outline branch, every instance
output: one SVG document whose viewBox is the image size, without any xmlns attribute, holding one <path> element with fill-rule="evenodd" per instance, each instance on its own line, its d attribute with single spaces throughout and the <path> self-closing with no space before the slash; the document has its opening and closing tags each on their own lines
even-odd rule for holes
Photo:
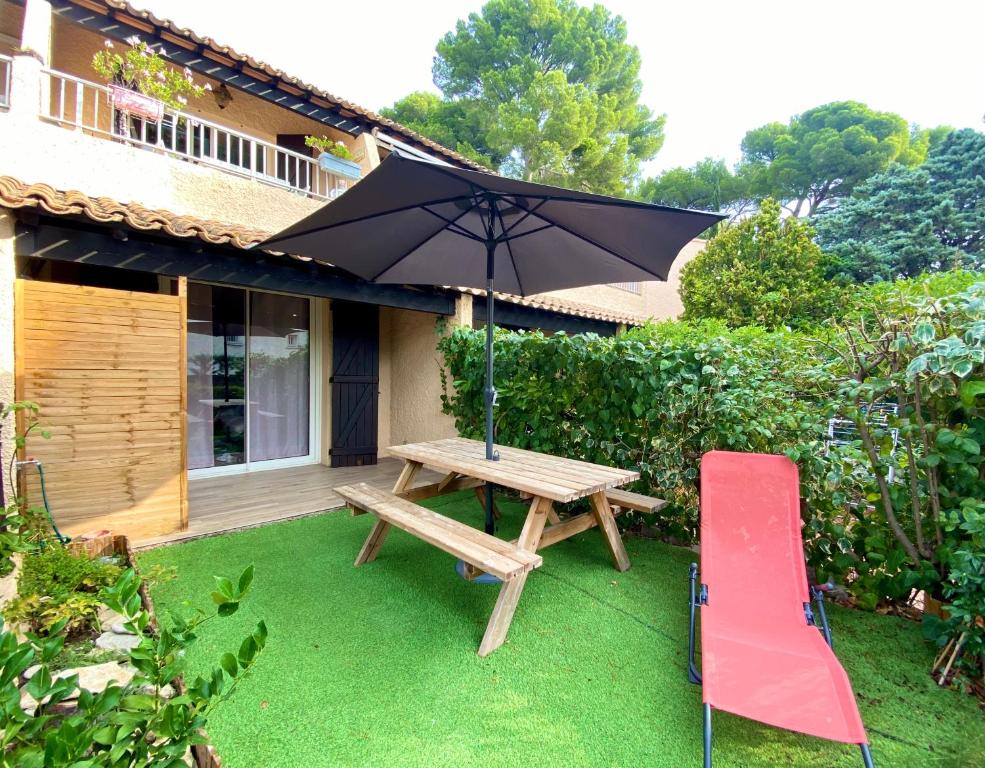
<svg viewBox="0 0 985 768">
<path fill-rule="evenodd" d="M 906 552 L 915 567 L 920 565 L 920 554 L 901 526 L 893 510 L 888 483 L 885 476 L 879 468 L 879 456 L 876 450 L 867 424 L 863 415 L 856 423 L 865 449 L 873 469 L 879 488 L 883 509 L 889 525 L 895 536 Z M 861 398 L 857 395 L 854 400 L 857 409 L 862 412 Z"/>
</svg>

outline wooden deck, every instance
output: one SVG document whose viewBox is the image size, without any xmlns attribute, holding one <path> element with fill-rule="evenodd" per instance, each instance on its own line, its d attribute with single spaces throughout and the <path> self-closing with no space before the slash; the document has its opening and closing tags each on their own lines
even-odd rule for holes
<svg viewBox="0 0 985 768">
<path fill-rule="evenodd" d="M 218 477 L 189 480 L 189 523 L 186 530 L 150 539 L 135 541 L 136 547 L 145 548 L 298 517 L 343 506 L 345 502 L 332 489 L 340 485 L 363 482 L 382 489 L 390 490 L 400 474 L 404 462 L 391 458 L 383 458 L 376 465 L 357 467 L 331 468 L 321 465 L 262 471 Z M 434 482 L 442 476 L 432 472 L 421 472 L 417 482 Z"/>
</svg>

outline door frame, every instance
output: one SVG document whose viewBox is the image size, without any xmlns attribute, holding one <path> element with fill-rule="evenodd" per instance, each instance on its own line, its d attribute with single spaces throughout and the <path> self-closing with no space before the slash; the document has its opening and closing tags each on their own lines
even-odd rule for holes
<svg viewBox="0 0 985 768">
<path fill-rule="evenodd" d="M 324 302 L 317 297 L 280 291 L 270 291 L 208 281 L 192 280 L 188 282 L 243 290 L 246 294 L 244 337 L 246 364 L 244 380 L 245 400 L 249 403 L 250 305 L 249 296 L 251 292 L 283 295 L 309 300 L 309 453 L 304 456 L 258 461 L 249 461 L 249 408 L 244 408 L 246 460 L 241 464 L 207 467 L 187 470 L 189 479 L 241 474 L 317 464 L 321 462 L 321 433 L 323 334 Z"/>
</svg>

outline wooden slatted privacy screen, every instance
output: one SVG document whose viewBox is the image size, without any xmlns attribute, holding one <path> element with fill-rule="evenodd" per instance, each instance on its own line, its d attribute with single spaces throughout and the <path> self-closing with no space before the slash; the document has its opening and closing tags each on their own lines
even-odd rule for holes
<svg viewBox="0 0 985 768">
<path fill-rule="evenodd" d="M 16 359 L 17 398 L 40 404 L 40 421 L 51 437 L 31 436 L 25 454 L 40 460 L 44 466 L 49 501 L 56 523 L 69 535 L 104 529 L 141 539 L 177 530 L 187 525 L 187 486 L 185 456 L 185 285 L 181 279 L 178 296 L 163 295 L 23 280 L 16 282 Z M 30 470 L 26 490 L 31 504 L 42 503 L 36 471 Z"/>
</svg>

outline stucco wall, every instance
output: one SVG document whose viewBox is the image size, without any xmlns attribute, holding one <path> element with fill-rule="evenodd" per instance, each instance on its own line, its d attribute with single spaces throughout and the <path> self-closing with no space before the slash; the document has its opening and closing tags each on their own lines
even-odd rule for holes
<svg viewBox="0 0 985 768">
<path fill-rule="evenodd" d="M 456 432 L 453 418 L 441 411 L 441 370 L 443 362 L 437 348 L 439 325 L 439 315 L 384 307 L 381 311 L 381 328 L 385 330 L 381 348 L 381 396 L 380 447 L 455 436 Z M 441 324 L 447 333 L 457 326 L 471 326 L 472 297 L 467 295 L 457 299 L 455 315 L 445 318 Z M 384 402 L 389 405 L 385 428 L 382 410 Z"/>
<path fill-rule="evenodd" d="M 14 283 L 15 271 L 14 248 L 14 217 L 12 212 L 0 207 L 0 403 L 7 404 L 14 400 Z M 4 489 L 9 498 L 9 487 L 7 483 L 7 470 L 13 450 L 14 421 L 11 417 L 0 424 L 0 437 L 3 443 L 0 458 L 3 467 Z"/>
<path fill-rule="evenodd" d="M 640 283 L 641 291 L 636 293 L 608 285 L 594 286 L 562 290 L 547 294 L 598 307 L 622 311 L 657 320 L 677 318 L 684 309 L 679 297 L 680 275 L 681 269 L 702 250 L 705 244 L 704 240 L 695 239 L 686 245 L 674 261 L 667 282 L 653 281 Z"/>
</svg>

